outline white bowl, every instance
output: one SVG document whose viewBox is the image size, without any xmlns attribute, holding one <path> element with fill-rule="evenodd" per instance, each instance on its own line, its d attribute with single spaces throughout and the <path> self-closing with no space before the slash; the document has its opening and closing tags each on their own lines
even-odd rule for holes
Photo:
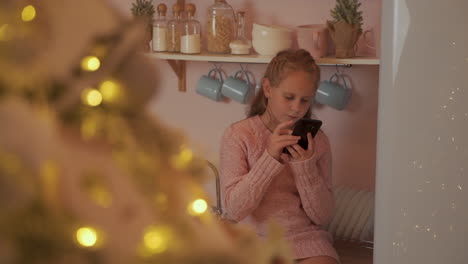
<svg viewBox="0 0 468 264">
<path fill-rule="evenodd" d="M 253 24 L 252 35 L 258 38 L 269 39 L 286 39 L 291 40 L 292 30 L 288 28 L 280 26 L 275 25 Z"/>
<path fill-rule="evenodd" d="M 291 32 L 292 30 L 286 27 L 281 26 L 277 25 L 272 25 L 255 23 L 253 25 L 253 30 L 265 31 L 272 32 Z"/>
<path fill-rule="evenodd" d="M 252 33 L 252 44 L 256 52 L 262 55 L 276 55 L 279 51 L 290 48 L 292 43 L 292 30 L 281 26 L 275 25 L 255 24 L 254 22 Z"/>
<path fill-rule="evenodd" d="M 283 50 L 287 49 L 291 47 L 291 41 L 279 41 L 264 39 L 253 39 L 252 43 L 253 47 L 258 54 L 263 55 L 270 55 L 274 56 L 275 55 L 279 52 Z"/>
</svg>

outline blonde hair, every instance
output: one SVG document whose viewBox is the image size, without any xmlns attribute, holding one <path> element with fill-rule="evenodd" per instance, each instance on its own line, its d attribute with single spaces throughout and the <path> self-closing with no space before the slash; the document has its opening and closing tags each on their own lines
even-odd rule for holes
<svg viewBox="0 0 468 264">
<path fill-rule="evenodd" d="M 314 77 L 315 83 L 315 87 L 317 87 L 320 80 L 320 69 L 315 62 L 315 61 L 308 51 L 301 49 L 296 50 L 289 49 L 278 52 L 268 65 L 263 78 L 267 78 L 272 86 L 276 87 L 287 77 L 290 72 L 297 71 L 303 71 L 309 73 Z M 247 117 L 250 117 L 263 114 L 267 110 L 268 101 L 264 93 L 263 88 L 260 88 L 249 106 L 247 113 Z M 310 108 L 305 115 L 305 117 L 310 117 L 311 113 Z"/>
</svg>

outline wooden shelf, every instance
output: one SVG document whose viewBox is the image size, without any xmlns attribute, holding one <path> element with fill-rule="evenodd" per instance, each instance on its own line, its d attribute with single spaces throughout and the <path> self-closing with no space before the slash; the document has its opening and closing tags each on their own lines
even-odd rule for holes
<svg viewBox="0 0 468 264">
<path fill-rule="evenodd" d="M 182 54 L 178 53 L 156 52 L 151 52 L 149 56 L 160 59 L 172 60 L 195 61 L 221 62 L 238 63 L 269 63 L 273 56 L 253 55 L 246 55 L 214 54 L 209 54 L 205 53 L 199 54 Z M 322 65 L 380 65 L 380 60 L 375 57 L 359 57 L 342 59 L 329 57 L 317 59 L 317 64 Z"/>
<path fill-rule="evenodd" d="M 167 60 L 173 70 L 177 76 L 179 81 L 179 91 L 186 91 L 185 75 L 186 61 L 200 61 L 213 62 L 236 63 L 249 63 L 266 64 L 270 62 L 273 56 L 266 56 L 254 54 L 255 55 L 241 55 L 219 54 L 211 54 L 207 53 L 197 54 L 186 54 L 162 52 L 152 52 L 147 55 L 154 58 Z M 329 57 L 324 58 L 320 58 L 316 60 L 318 65 L 379 65 L 380 62 L 379 58 L 373 57 L 359 57 L 342 59 Z"/>
</svg>

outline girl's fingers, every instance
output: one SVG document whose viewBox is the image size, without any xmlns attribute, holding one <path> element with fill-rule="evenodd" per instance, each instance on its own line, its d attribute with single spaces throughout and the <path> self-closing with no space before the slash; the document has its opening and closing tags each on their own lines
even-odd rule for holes
<svg viewBox="0 0 468 264">
<path fill-rule="evenodd" d="M 293 141 L 293 140 L 297 142 L 300 138 L 300 136 L 284 135 L 282 136 L 277 138 L 276 141 L 278 142 L 289 141 Z"/>
<path fill-rule="evenodd" d="M 300 145 L 296 144 L 290 146 L 293 148 L 294 148 L 297 153 L 301 154 L 305 151 Z"/>
<path fill-rule="evenodd" d="M 280 134 L 279 132 L 284 129 L 288 128 L 292 125 L 293 125 L 295 121 L 293 120 L 288 120 L 290 121 L 286 121 L 281 123 L 275 128 L 274 133 L 275 134 Z M 290 130 L 289 128 L 288 130 Z"/>
<path fill-rule="evenodd" d="M 308 150 L 312 149 L 314 144 L 314 142 L 312 136 L 310 132 L 307 133 L 308 143 Z"/>
<path fill-rule="evenodd" d="M 291 155 L 294 159 L 298 159 L 299 157 L 299 155 L 295 149 L 291 146 L 288 146 L 286 147 Z"/>
<path fill-rule="evenodd" d="M 293 131 L 294 130 L 288 129 L 282 129 L 278 131 L 278 135 L 291 135 Z"/>
<path fill-rule="evenodd" d="M 292 157 L 297 160 L 305 160 L 310 158 L 313 154 L 313 149 L 309 148 L 306 150 L 304 150 L 301 146 L 297 144 L 292 144 L 294 145 L 288 146 L 288 150 L 291 154 Z M 309 145 L 309 147 L 313 146 L 313 144 L 311 145 Z"/>
<path fill-rule="evenodd" d="M 282 148 L 291 146 L 292 145 L 297 144 L 297 141 L 282 141 L 284 142 L 279 142 L 278 146 Z"/>
</svg>

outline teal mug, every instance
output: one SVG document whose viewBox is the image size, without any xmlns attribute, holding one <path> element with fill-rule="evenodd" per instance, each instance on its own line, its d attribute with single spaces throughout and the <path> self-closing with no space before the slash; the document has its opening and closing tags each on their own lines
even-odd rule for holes
<svg viewBox="0 0 468 264">
<path fill-rule="evenodd" d="M 223 83 L 223 78 L 221 70 L 220 70 L 216 68 L 215 69 L 211 69 L 207 75 L 204 75 L 198 80 L 196 88 L 196 93 L 203 96 L 215 101 L 221 101 L 222 99 L 221 90 Z M 218 75 L 218 78 L 215 76 Z"/>
<path fill-rule="evenodd" d="M 315 96 L 314 101 L 324 105 L 326 105 L 338 110 L 343 110 L 347 105 L 351 97 L 351 89 L 347 86 L 346 80 L 344 76 L 336 73 L 327 81 L 322 81 L 318 88 Z M 343 84 L 338 83 L 340 78 L 342 80 Z"/>
<path fill-rule="evenodd" d="M 223 83 L 221 91 L 222 95 L 243 104 L 247 103 L 250 98 L 252 94 L 252 86 L 247 72 L 243 70 L 238 70 L 235 75 L 227 78 Z M 240 78 L 240 73 L 245 79 L 245 80 Z"/>
</svg>

